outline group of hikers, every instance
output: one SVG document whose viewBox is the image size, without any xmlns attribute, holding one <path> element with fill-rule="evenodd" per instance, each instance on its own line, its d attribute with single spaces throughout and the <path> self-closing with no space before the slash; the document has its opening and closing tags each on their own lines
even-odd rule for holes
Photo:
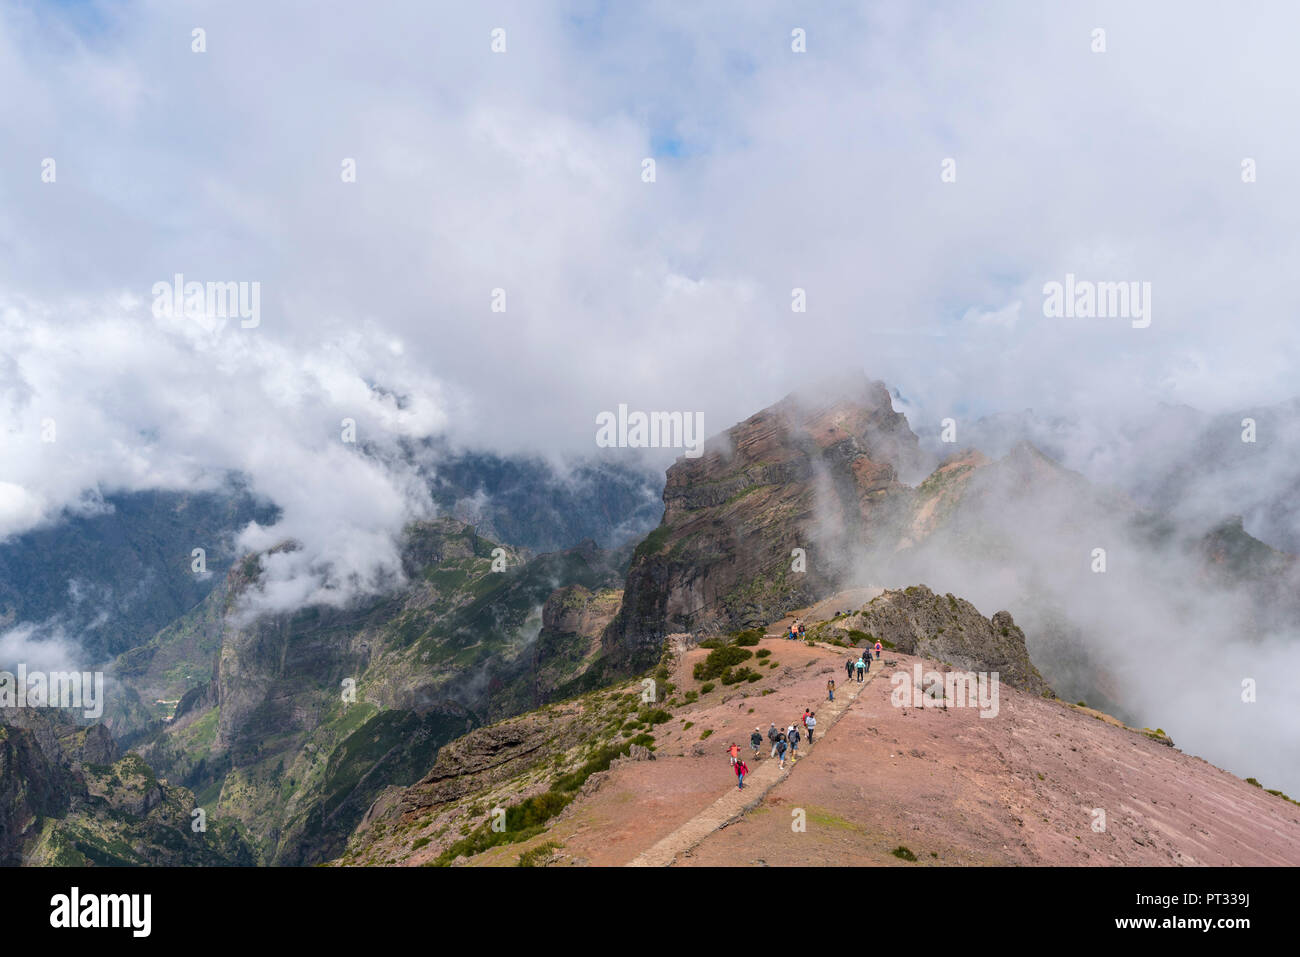
<svg viewBox="0 0 1300 957">
<path fill-rule="evenodd" d="M 806 733 L 808 743 L 812 744 L 817 724 L 815 714 L 811 709 L 806 709 L 797 724 L 792 724 L 782 730 L 773 721 L 766 733 L 767 742 L 771 746 L 770 757 L 779 760 L 781 769 L 785 768 L 787 757 L 793 762 L 796 758 L 799 745 Z M 745 776 L 749 771 L 747 764 L 740 756 L 740 747 L 733 742 L 727 749 L 739 788 L 743 789 Z M 764 735 L 760 726 L 756 726 L 750 736 L 750 743 L 755 761 L 759 759 L 764 743 Z"/>
<path fill-rule="evenodd" d="M 858 682 L 863 682 L 870 669 L 871 656 L 873 651 L 877 660 L 880 658 L 883 648 L 882 644 L 878 639 L 873 647 L 867 645 L 856 659 L 850 656 L 845 663 L 847 680 L 852 680 L 855 674 Z M 829 682 L 830 698 L 833 701 L 833 682 Z"/>
<path fill-rule="evenodd" d="M 793 762 L 796 758 L 799 745 L 805 734 L 810 745 L 813 741 L 816 725 L 815 712 L 806 708 L 798 724 L 792 724 L 782 731 L 773 721 L 766 733 L 766 738 L 771 747 L 770 758 L 779 759 L 780 769 L 784 770 L 787 757 Z M 849 657 L 845 666 L 849 681 L 856 675 L 858 682 L 863 682 L 869 670 L 873 651 L 876 659 L 880 658 L 883 648 L 881 641 L 876 641 L 874 646 L 865 646 L 858 658 Z M 726 749 L 737 780 L 737 788 L 744 789 L 744 777 L 749 773 L 749 766 L 740 756 L 740 746 L 733 742 Z M 760 726 L 756 726 L 750 736 L 750 743 L 755 761 L 759 758 L 764 742 L 764 735 Z M 803 636 L 803 625 L 799 623 L 791 626 L 788 638 L 794 639 Z M 827 683 L 828 701 L 834 701 L 835 680 L 830 678 Z"/>
<path fill-rule="evenodd" d="M 806 638 L 805 627 L 801 620 L 797 620 L 791 624 L 785 636 L 789 640 L 797 640 Z"/>
</svg>

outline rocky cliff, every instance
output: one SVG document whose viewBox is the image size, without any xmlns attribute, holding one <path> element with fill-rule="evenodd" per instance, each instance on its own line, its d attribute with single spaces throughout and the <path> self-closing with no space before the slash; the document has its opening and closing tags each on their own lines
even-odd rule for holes
<svg viewBox="0 0 1300 957">
<path fill-rule="evenodd" d="M 161 781 L 138 755 L 121 755 L 115 740 L 102 724 L 82 726 L 46 710 L 26 709 L 5 714 L 0 725 L 0 865 L 45 864 L 68 866 L 175 865 L 227 866 L 252 864 L 255 856 L 232 822 L 194 814 L 197 806 L 193 792 Z"/>
<path fill-rule="evenodd" d="M 973 604 L 950 593 L 939 597 L 923 584 L 884 592 L 858 611 L 838 616 L 814 630 L 814 637 L 845 640 L 848 644 L 872 646 L 876 640 L 897 651 L 943 662 L 955 671 L 998 672 L 1000 681 L 1025 691 L 1049 697 L 1055 696 L 1030 659 L 1024 634 L 1007 611 L 999 611 L 990 618 L 983 617 Z"/>
<path fill-rule="evenodd" d="M 686 631 L 717 631 L 765 623 L 833 589 L 849 573 L 845 563 L 856 546 L 885 546 L 897 540 L 911 491 L 899 477 L 916 469 L 921 459 L 916 439 L 902 415 L 894 411 L 885 385 L 863 378 L 830 395 L 790 396 L 708 441 L 699 459 L 680 458 L 667 472 L 663 522 L 637 548 L 628 573 L 622 610 L 605 634 L 605 646 L 643 665 L 657 658 L 664 634 Z"/>
<path fill-rule="evenodd" d="M 204 800 L 243 823 L 265 863 L 312 864 L 332 856 L 384 788 L 413 783 L 429 770 L 441 746 L 483 723 L 540 706 L 599 661 L 604 674 L 621 666 L 601 659 L 598 635 L 617 607 L 624 557 L 587 542 L 566 551 L 532 557 L 479 536 L 474 528 L 451 518 L 411 525 L 402 544 L 407 584 L 388 594 L 344 608 L 310 607 L 291 614 L 249 616 L 241 610 L 259 583 L 259 559 L 251 556 L 232 569 L 225 583 L 184 627 L 173 628 L 144 653 L 123 661 L 138 687 L 157 687 L 180 661 L 215 643 L 212 664 L 185 668 L 211 677 L 204 684 L 168 695 L 179 699 L 174 716 L 149 730 L 136 747 L 154 767 L 195 789 Z"/>
</svg>

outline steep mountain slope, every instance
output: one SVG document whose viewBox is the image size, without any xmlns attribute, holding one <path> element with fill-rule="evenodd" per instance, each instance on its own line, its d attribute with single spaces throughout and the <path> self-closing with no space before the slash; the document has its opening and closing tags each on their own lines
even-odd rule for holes
<svg viewBox="0 0 1300 957">
<path fill-rule="evenodd" d="M 390 594 L 347 609 L 311 607 L 289 615 L 265 615 L 249 620 L 241 612 L 241 598 L 257 589 L 258 559 L 242 561 L 204 606 L 142 650 L 119 660 L 117 675 L 131 686 L 181 698 L 172 721 L 153 724 L 136 748 L 158 773 L 191 786 L 204 802 L 244 823 L 264 861 L 282 864 L 312 863 L 333 855 L 383 787 L 413 782 L 428 769 L 442 745 L 484 722 L 539 706 L 555 693 L 555 685 L 576 679 L 600 657 L 590 624 L 557 616 L 543 641 L 544 609 L 557 587 L 570 597 L 582 591 L 600 596 L 606 621 L 618 599 L 623 559 L 590 544 L 528 560 L 477 535 L 473 528 L 448 519 L 411 526 L 403 548 L 409 585 Z M 174 682 L 204 674 L 198 655 L 213 648 L 208 682 L 184 690 Z M 128 707 L 113 717 L 130 721 Z"/>
<path fill-rule="evenodd" d="M 656 659 L 663 636 L 674 631 L 725 629 L 763 623 L 836 587 L 850 573 L 844 562 L 855 547 L 892 544 L 897 538 L 911 490 L 899 480 L 899 470 L 911 472 L 919 461 L 916 439 L 903 416 L 894 411 L 885 385 L 861 379 L 844 394 L 806 398 L 791 396 L 708 441 L 699 459 L 682 458 L 668 470 L 662 523 L 636 548 L 628 575 L 623 607 L 605 635 L 605 646 L 643 665 Z M 800 564 L 796 548 L 804 551 L 806 563 Z"/>
<path fill-rule="evenodd" d="M 56 713 L 36 708 L 0 713 L 0 865 L 45 864 L 66 866 L 150 864 L 216 866 L 253 864 L 253 853 L 230 821 L 195 818 L 195 798 L 190 791 L 161 782 L 137 755 L 123 755 L 104 725 L 79 726 Z"/>
<path fill-rule="evenodd" d="M 604 548 L 614 548 L 644 535 L 659 521 L 662 475 L 656 471 L 603 462 L 580 462 L 565 470 L 537 458 L 500 456 L 472 451 L 453 453 L 444 449 L 427 469 L 433 498 L 444 514 L 476 526 L 483 536 L 536 552 L 563 550 L 589 539 Z"/>
<path fill-rule="evenodd" d="M 736 802 L 740 816 L 715 828 L 675 863 L 720 865 L 931 864 L 1300 864 L 1300 806 L 1180 752 L 1161 731 L 1128 728 L 1107 715 L 1003 684 L 992 709 L 929 697 L 914 682 L 914 667 L 947 673 L 941 661 L 889 650 L 839 721 L 800 746 L 801 757 L 776 772 L 777 786 Z M 685 637 L 671 640 L 665 700 L 647 706 L 635 681 L 476 730 L 443 750 L 432 772 L 416 785 L 386 792 L 351 839 L 340 864 L 618 865 L 631 863 L 661 840 L 714 813 L 719 800 L 737 791 L 724 749 L 735 741 L 753 770 L 774 764 L 766 739 L 755 759 L 747 743 L 754 726 L 798 724 L 803 710 L 825 711 L 827 679 L 839 680 L 838 699 L 846 694 L 842 649 L 799 642 L 739 635 L 703 648 Z M 965 650 L 978 671 L 1024 655 L 1023 646 L 996 633 L 973 640 Z M 916 588 L 877 603 L 883 621 L 896 619 L 880 605 L 906 612 L 905 641 L 932 599 Z M 727 683 L 712 675 L 711 660 L 751 652 L 729 671 L 750 670 L 758 679 Z M 959 598 L 956 620 L 989 622 Z M 818 632 L 832 627 L 800 613 Z"/>
<path fill-rule="evenodd" d="M 250 521 L 272 522 L 276 510 L 259 502 L 234 481 L 223 491 L 188 494 L 158 491 L 103 496 L 85 512 L 68 516 L 61 522 L 0 542 L 0 631 L 23 624 L 38 626 L 38 633 L 59 632 L 77 645 L 83 668 L 97 664 L 134 646 L 199 603 L 222 578 L 235 558 L 234 535 Z M 192 550 L 204 548 L 207 574 L 192 571 Z"/>
</svg>

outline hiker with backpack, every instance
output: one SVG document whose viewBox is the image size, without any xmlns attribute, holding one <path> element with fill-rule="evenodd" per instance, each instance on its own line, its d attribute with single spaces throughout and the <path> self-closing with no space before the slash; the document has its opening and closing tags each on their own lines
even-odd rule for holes
<svg viewBox="0 0 1300 957">
<path fill-rule="evenodd" d="M 780 769 L 784 770 L 787 750 L 789 746 L 784 733 L 781 733 L 774 745 L 774 757 L 779 757 L 780 761 Z"/>
<path fill-rule="evenodd" d="M 815 713 L 810 712 L 805 722 L 805 726 L 807 731 L 809 745 L 812 745 L 816 724 Z"/>
<path fill-rule="evenodd" d="M 828 679 L 827 685 L 828 695 L 828 700 L 832 702 L 834 701 L 835 682 L 834 679 Z"/>
<path fill-rule="evenodd" d="M 874 647 L 875 654 L 875 658 L 879 661 L 881 654 L 882 650 L 882 646 L 881 641 L 877 640 Z"/>
<path fill-rule="evenodd" d="M 864 680 L 865 669 L 866 665 L 862 657 L 859 657 L 854 665 L 858 683 L 862 683 Z"/>
<path fill-rule="evenodd" d="M 743 789 L 744 785 L 744 778 L 748 771 L 747 765 L 743 760 L 737 762 L 735 765 L 735 771 L 737 778 L 737 782 L 738 789 Z"/>
<path fill-rule="evenodd" d="M 846 660 L 846 679 L 851 681 L 853 677 L 854 659 L 851 657 Z"/>
<path fill-rule="evenodd" d="M 750 739 L 751 745 L 755 759 L 759 759 L 759 754 L 763 739 L 760 727 L 756 727 L 752 733 Z"/>
<path fill-rule="evenodd" d="M 791 761 L 793 762 L 797 756 L 797 750 L 801 735 L 796 726 L 792 725 L 787 729 L 787 739 L 789 744 Z"/>
<path fill-rule="evenodd" d="M 800 639 L 804 639 L 806 635 L 805 625 L 801 621 L 798 626 L 798 635 Z"/>
<path fill-rule="evenodd" d="M 772 743 L 771 756 L 773 758 L 777 757 L 777 744 L 781 734 L 773 721 L 767 733 L 768 740 Z"/>
</svg>

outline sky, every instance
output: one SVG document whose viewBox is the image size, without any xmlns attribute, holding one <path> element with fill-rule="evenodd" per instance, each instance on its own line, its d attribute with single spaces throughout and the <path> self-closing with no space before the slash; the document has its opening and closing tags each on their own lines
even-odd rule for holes
<svg viewBox="0 0 1300 957">
<path fill-rule="evenodd" d="M 290 535 L 308 544 L 278 571 L 285 605 L 320 597 L 301 574 L 324 560 L 377 583 L 394 564 L 393 530 L 431 507 L 420 483 L 396 458 L 399 441 L 440 434 L 460 446 L 561 458 L 595 455 L 596 415 L 619 408 L 700 413 L 711 435 L 806 384 L 851 368 L 890 383 L 920 436 L 1000 410 L 1087 414 L 1102 422 L 1165 402 L 1220 412 L 1295 395 L 1299 133 L 1292 43 L 1300 11 L 1279 2 L 1231 12 L 1212 4 L 861 3 L 381 3 L 240 4 L 146 0 L 18 1 L 0 9 L 0 538 L 97 502 L 96 488 L 205 487 L 233 468 L 284 508 L 280 526 L 246 533 L 244 547 L 265 547 Z M 1123 317 L 1046 317 L 1043 286 L 1069 275 L 1088 281 L 1150 283 L 1149 326 Z M 156 315 L 154 285 L 180 274 L 188 281 L 259 284 L 257 326 L 206 314 Z M 370 456 L 341 440 L 348 419 Z M 806 312 L 792 312 L 793 289 L 804 290 Z"/>
</svg>

